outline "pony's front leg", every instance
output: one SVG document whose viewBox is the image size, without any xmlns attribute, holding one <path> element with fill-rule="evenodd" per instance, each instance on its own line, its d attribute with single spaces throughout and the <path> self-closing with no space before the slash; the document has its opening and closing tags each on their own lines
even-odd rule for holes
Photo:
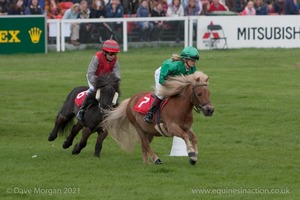
<svg viewBox="0 0 300 200">
<path fill-rule="evenodd" d="M 72 153 L 73 154 L 79 154 L 84 147 L 86 146 L 87 142 L 87 141 L 89 137 L 92 133 L 89 128 L 84 128 L 82 131 L 82 137 L 80 141 L 80 142 L 75 145 L 73 150 Z"/>
<path fill-rule="evenodd" d="M 191 158 L 193 161 L 190 160 L 191 165 L 192 164 L 195 164 L 196 163 L 198 155 L 198 140 L 192 129 L 192 128 L 188 131 L 187 132 L 192 143 L 192 146 L 195 152 L 195 158 Z M 191 163 L 194 162 L 195 162 L 195 163 Z"/>
<path fill-rule="evenodd" d="M 198 152 L 197 147 L 195 150 L 194 147 L 195 137 L 192 141 L 193 145 L 191 144 L 189 135 L 194 133 L 190 132 L 191 130 L 188 131 L 183 133 L 182 136 L 182 137 L 186 144 L 187 148 L 188 155 L 190 158 L 190 164 L 195 165 L 197 161 Z M 197 142 L 196 140 L 196 144 L 197 146 Z"/>
<path fill-rule="evenodd" d="M 192 145 L 190 141 L 190 135 L 194 134 L 193 133 L 191 129 L 190 129 L 186 132 L 179 126 L 176 123 L 170 124 L 168 128 L 168 132 L 174 136 L 176 136 L 182 138 L 185 142 L 187 150 L 188 155 L 190 158 L 190 164 L 194 165 L 195 163 L 196 165 L 197 157 L 197 153 L 193 147 L 194 146 L 194 142 L 193 145 Z M 195 139 L 194 140 L 195 142 Z"/>
<path fill-rule="evenodd" d="M 192 128 L 188 131 L 187 132 L 192 143 L 192 146 L 195 151 L 195 152 L 198 156 L 198 140 L 192 129 Z"/>
<path fill-rule="evenodd" d="M 97 140 L 95 147 L 95 151 L 94 156 L 101 158 L 100 157 L 100 153 L 102 149 L 102 145 L 104 140 L 107 136 L 108 135 L 107 131 L 103 131 L 103 129 L 102 128 L 98 128 L 97 131 L 98 135 Z"/>
</svg>

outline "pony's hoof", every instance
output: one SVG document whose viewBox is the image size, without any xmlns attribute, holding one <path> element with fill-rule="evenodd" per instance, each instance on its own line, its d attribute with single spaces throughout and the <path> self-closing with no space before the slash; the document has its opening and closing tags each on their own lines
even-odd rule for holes
<svg viewBox="0 0 300 200">
<path fill-rule="evenodd" d="M 190 159 L 189 162 L 191 165 L 195 165 L 197 161 L 192 159 Z"/>
<path fill-rule="evenodd" d="M 163 164 L 163 162 L 158 158 L 159 159 L 155 160 L 155 164 L 158 165 Z"/>
<path fill-rule="evenodd" d="M 50 134 L 48 138 L 48 141 L 53 141 L 57 138 L 56 137 Z"/>
<path fill-rule="evenodd" d="M 194 152 L 189 152 L 188 155 L 190 158 L 190 160 L 189 161 L 191 165 L 195 165 L 197 161 L 197 154 Z"/>
<path fill-rule="evenodd" d="M 69 148 L 72 144 L 71 142 L 71 144 L 66 141 L 65 141 L 62 146 L 64 150 L 65 149 Z"/>
<path fill-rule="evenodd" d="M 77 143 L 74 147 L 74 148 L 72 152 L 73 155 L 77 155 L 81 152 L 78 150 L 78 145 Z"/>
<path fill-rule="evenodd" d="M 96 153 L 93 155 L 98 158 L 100 158 L 100 154 Z"/>
</svg>

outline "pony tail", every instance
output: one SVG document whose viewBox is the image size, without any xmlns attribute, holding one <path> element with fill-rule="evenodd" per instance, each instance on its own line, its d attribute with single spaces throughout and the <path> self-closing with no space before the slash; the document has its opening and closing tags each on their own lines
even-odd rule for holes
<svg viewBox="0 0 300 200">
<path fill-rule="evenodd" d="M 177 54 L 172 54 L 172 57 L 171 58 L 173 62 L 176 61 L 182 60 L 181 59 L 181 57 Z"/>
<path fill-rule="evenodd" d="M 138 140 L 138 135 L 131 124 L 126 115 L 126 109 L 128 105 L 128 103 L 130 99 L 124 99 L 118 107 L 104 116 L 105 119 L 103 120 L 101 124 L 104 130 L 106 130 L 110 135 L 118 144 L 122 149 L 128 152 L 132 152 L 133 147 L 134 145 Z"/>
</svg>

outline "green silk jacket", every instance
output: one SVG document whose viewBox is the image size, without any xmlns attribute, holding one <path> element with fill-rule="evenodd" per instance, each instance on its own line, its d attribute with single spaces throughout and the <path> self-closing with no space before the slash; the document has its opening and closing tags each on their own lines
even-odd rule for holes
<svg viewBox="0 0 300 200">
<path fill-rule="evenodd" d="M 182 75 L 186 75 L 193 74 L 196 70 L 196 66 L 191 67 L 190 70 L 187 71 L 185 67 L 183 62 L 181 61 L 172 61 L 172 59 L 166 59 L 168 60 L 164 61 L 161 67 L 159 81 L 159 82 L 162 86 L 165 80 L 166 80 L 168 76 L 178 76 L 182 74 Z"/>
</svg>

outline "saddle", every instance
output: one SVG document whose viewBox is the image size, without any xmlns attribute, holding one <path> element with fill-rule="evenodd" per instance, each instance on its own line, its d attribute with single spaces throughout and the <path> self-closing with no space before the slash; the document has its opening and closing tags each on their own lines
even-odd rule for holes
<svg viewBox="0 0 300 200">
<path fill-rule="evenodd" d="M 83 92 L 78 93 L 74 100 L 75 104 L 80 108 L 84 101 L 86 97 L 87 91 L 87 90 L 85 91 L 81 91 Z M 88 102 L 89 104 L 87 108 L 88 108 L 93 105 L 97 105 L 97 101 L 98 100 L 94 99 L 93 100 Z"/>
<path fill-rule="evenodd" d="M 154 99 L 153 93 L 149 93 L 147 94 L 139 99 L 139 100 L 133 108 L 133 110 L 140 113 L 144 115 L 146 115 L 146 114 L 150 108 Z M 155 125 L 155 129 L 163 136 L 169 136 L 168 133 L 164 127 L 163 123 L 160 117 L 160 115 L 165 105 L 167 104 L 168 100 L 169 99 L 164 99 L 160 104 L 159 109 L 155 112 L 154 117 Z"/>
<path fill-rule="evenodd" d="M 81 91 L 83 92 L 78 93 L 74 100 L 76 105 L 79 107 L 81 107 L 82 104 L 86 96 L 87 92 L 87 90 L 85 91 Z"/>
</svg>

